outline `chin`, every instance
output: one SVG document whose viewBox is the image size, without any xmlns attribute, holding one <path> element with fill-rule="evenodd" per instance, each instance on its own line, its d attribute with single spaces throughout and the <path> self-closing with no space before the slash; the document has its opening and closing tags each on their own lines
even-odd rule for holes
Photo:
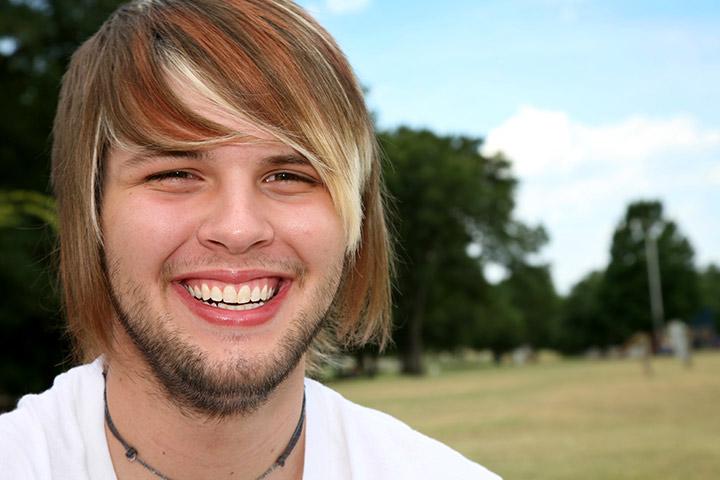
<svg viewBox="0 0 720 480">
<path fill-rule="evenodd" d="M 172 315 L 152 313 L 147 301 L 139 297 L 120 295 L 113 291 L 112 298 L 119 323 L 131 341 L 137 356 L 148 368 L 168 400 L 183 410 L 209 417 L 221 417 L 251 413 L 264 404 L 272 393 L 304 360 L 304 356 L 325 323 L 325 311 L 310 313 L 300 311 L 296 315 L 281 322 L 276 319 L 256 330 L 224 332 L 219 340 L 217 333 L 192 335 L 178 331 Z M 204 337 L 209 343 L 193 341 Z"/>
</svg>

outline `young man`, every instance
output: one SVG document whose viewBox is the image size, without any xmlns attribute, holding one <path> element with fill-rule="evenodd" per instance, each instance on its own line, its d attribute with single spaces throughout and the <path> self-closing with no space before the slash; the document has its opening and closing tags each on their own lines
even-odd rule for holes
<svg viewBox="0 0 720 480">
<path fill-rule="evenodd" d="M 389 329 L 388 239 L 383 216 L 379 161 L 370 120 L 353 73 L 330 36 L 297 6 L 285 0 L 140 0 L 120 8 L 75 54 L 64 80 L 54 129 L 53 176 L 61 225 L 61 270 L 69 327 L 85 364 L 59 376 L 48 392 L 23 398 L 15 411 L 0 418 L 0 477 L 16 479 L 394 479 L 493 479 L 497 476 L 386 415 L 353 404 L 322 385 L 305 378 L 306 368 L 334 343 L 353 345 L 387 340 Z"/>
</svg>

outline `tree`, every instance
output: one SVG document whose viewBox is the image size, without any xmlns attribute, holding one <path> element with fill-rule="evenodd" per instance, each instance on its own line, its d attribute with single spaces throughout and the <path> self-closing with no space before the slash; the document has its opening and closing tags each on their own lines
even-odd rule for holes
<svg viewBox="0 0 720 480">
<path fill-rule="evenodd" d="M 715 321 L 715 328 L 720 330 L 720 268 L 713 264 L 711 264 L 699 273 L 699 278 L 700 302 L 702 307 L 709 310 Z"/>
<path fill-rule="evenodd" d="M 511 302 L 518 310 L 522 318 L 524 334 L 521 341 L 537 348 L 549 348 L 554 346 L 558 335 L 560 302 L 553 283 L 549 265 L 531 265 L 524 262 L 515 262 L 509 267 L 510 274 L 507 279 L 502 282 L 501 287 L 507 291 Z"/>
<path fill-rule="evenodd" d="M 4 139 L 0 148 L 0 162 L 3 166 L 3 172 L 1 188 L 24 188 L 43 191 L 47 188 L 48 178 L 50 132 L 59 90 L 60 80 L 73 51 L 98 28 L 102 21 L 122 2 L 118 0 L 69 0 L 7 1 L 0 2 L 0 30 L 6 46 L 0 54 L 0 89 L 3 93 L 3 114 L 0 120 L 0 137 Z"/>
<path fill-rule="evenodd" d="M 697 278 L 693 263 L 694 253 L 689 241 L 680 231 L 676 223 L 664 217 L 662 204 L 658 201 L 638 201 L 629 205 L 623 219 L 614 232 L 611 249 L 611 257 L 600 294 L 602 304 L 608 318 L 608 329 L 604 343 L 620 343 L 636 331 L 653 331 L 649 290 L 646 241 L 654 241 L 656 245 L 665 318 L 689 319 L 699 306 L 699 296 Z"/>
<path fill-rule="evenodd" d="M 0 50 L 0 90 L 3 96 L 3 114 L 0 119 L 0 163 L 3 167 L 0 183 L 0 281 L 6 300 L 0 304 L 0 383 L 1 393 L 12 396 L 25 392 L 43 390 L 60 370 L 70 349 L 62 331 L 56 285 L 51 268 L 55 241 L 51 200 L 42 194 L 48 189 L 51 128 L 61 78 L 71 54 L 121 2 L 117 0 L 0 0 L 0 28 L 2 43 Z"/>
<path fill-rule="evenodd" d="M 594 345 L 607 345 L 612 343 L 610 333 L 611 329 L 607 322 L 608 318 L 605 314 L 600 297 L 600 293 L 604 283 L 604 272 L 594 271 L 587 275 L 575 285 L 562 303 L 559 332 L 557 346 L 563 353 L 577 354 Z"/>
<path fill-rule="evenodd" d="M 500 364 L 503 354 L 520 345 L 526 340 L 526 324 L 522 311 L 513 304 L 510 291 L 502 285 L 492 286 L 489 293 L 477 306 L 479 310 L 474 323 L 474 327 L 471 346 L 477 349 L 488 349 L 492 352 L 495 363 Z"/>
<path fill-rule="evenodd" d="M 482 274 L 482 264 L 490 259 L 506 265 L 536 250 L 547 239 L 542 229 L 529 227 L 513 219 L 515 180 L 510 171 L 510 163 L 501 156 L 486 158 L 479 153 L 481 140 L 463 137 L 443 137 L 426 130 L 399 129 L 379 135 L 380 143 L 389 161 L 385 173 L 387 186 L 394 203 L 394 214 L 391 218 L 398 246 L 397 293 L 395 303 L 395 317 L 399 325 L 395 338 L 403 360 L 403 370 L 407 373 L 422 373 L 421 357 L 424 341 L 443 348 L 470 342 L 479 310 L 476 306 L 487 299 L 490 291 Z M 471 242 L 481 246 L 480 258 L 470 258 L 466 249 Z"/>
</svg>

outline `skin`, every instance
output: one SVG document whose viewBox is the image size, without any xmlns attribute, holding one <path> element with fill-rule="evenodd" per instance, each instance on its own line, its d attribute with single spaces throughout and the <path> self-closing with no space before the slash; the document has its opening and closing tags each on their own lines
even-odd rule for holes
<svg viewBox="0 0 720 480">
<path fill-rule="evenodd" d="M 305 366 L 303 353 L 338 288 L 346 244 L 341 221 L 317 172 L 291 149 L 254 128 L 217 112 L 192 91 L 179 89 L 179 95 L 200 114 L 258 138 L 257 142 L 223 145 L 196 155 L 151 154 L 113 148 L 107 158 L 101 216 L 106 261 L 117 312 L 114 350 L 106 359 L 108 404 L 118 430 L 146 462 L 173 479 L 255 478 L 267 469 L 285 447 L 300 416 Z M 234 285 L 249 279 L 271 278 L 282 286 L 281 294 L 256 311 L 210 314 L 193 308 L 193 300 L 182 287 L 183 283 L 228 281 Z M 138 465 L 125 460 L 123 447 L 105 430 L 117 479 L 157 478 Z M 275 479 L 302 478 L 304 434 L 285 467 L 270 475 Z M 203 378 L 199 385 L 189 386 L 184 378 Z"/>
</svg>

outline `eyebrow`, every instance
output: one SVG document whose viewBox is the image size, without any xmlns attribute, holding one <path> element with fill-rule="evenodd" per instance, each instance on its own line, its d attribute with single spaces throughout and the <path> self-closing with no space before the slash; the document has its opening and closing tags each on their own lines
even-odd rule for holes
<svg viewBox="0 0 720 480">
<path fill-rule="evenodd" d="M 212 157 L 211 151 L 205 150 L 190 150 L 186 151 L 143 151 L 133 155 L 123 163 L 124 167 L 134 167 L 158 159 L 179 159 L 206 160 Z M 294 165 L 312 165 L 310 161 L 305 157 L 296 153 L 288 154 L 272 155 L 261 159 L 261 161 L 271 166 Z"/>
<path fill-rule="evenodd" d="M 123 162 L 123 167 L 135 167 L 154 160 L 157 159 L 164 159 L 183 158 L 197 160 L 207 159 L 209 156 L 209 152 L 201 150 L 175 151 L 167 151 L 145 150 L 133 155 Z"/>
<path fill-rule="evenodd" d="M 275 155 L 264 158 L 262 161 L 274 166 L 289 165 L 311 165 L 311 163 L 308 159 L 303 156 L 299 154 L 287 154 L 285 155 Z"/>
</svg>

